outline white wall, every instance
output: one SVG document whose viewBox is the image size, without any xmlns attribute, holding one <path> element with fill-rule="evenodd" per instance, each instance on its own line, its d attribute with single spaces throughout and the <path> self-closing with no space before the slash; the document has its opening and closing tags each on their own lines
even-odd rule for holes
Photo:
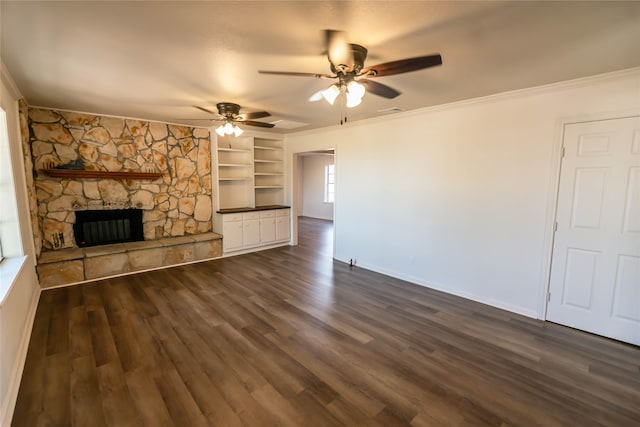
<svg viewBox="0 0 640 427">
<path fill-rule="evenodd" d="M 11 154 L 11 162 L 14 174 L 13 179 L 15 185 L 19 226 L 22 239 L 16 246 L 21 248 L 24 256 L 15 256 L 0 263 L 0 427 L 10 424 L 26 354 L 39 294 L 39 289 L 34 264 L 34 249 L 30 227 L 21 145 L 19 135 L 19 126 L 17 100 L 21 97 L 10 76 L 0 61 L 1 68 L 0 97 L 0 105 L 6 113 Z"/>
<path fill-rule="evenodd" d="M 533 317 L 543 317 L 559 162 L 562 122 L 640 110 L 640 68 L 623 72 L 464 102 L 287 136 L 286 151 L 288 158 L 292 153 L 321 149 L 326 141 L 336 142 L 335 257 L 339 260 L 357 259 L 357 265 Z"/>
<path fill-rule="evenodd" d="M 333 203 L 324 203 L 325 166 L 334 163 L 333 159 L 333 155 L 325 154 L 314 154 L 312 155 L 306 155 L 302 156 L 302 215 L 309 217 L 328 220 L 333 220 Z"/>
</svg>

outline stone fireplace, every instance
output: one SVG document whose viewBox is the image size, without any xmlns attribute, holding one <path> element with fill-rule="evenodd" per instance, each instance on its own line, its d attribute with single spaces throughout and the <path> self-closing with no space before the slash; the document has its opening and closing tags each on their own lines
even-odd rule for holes
<svg viewBox="0 0 640 427">
<path fill-rule="evenodd" d="M 142 211 L 143 236 L 145 240 L 192 235 L 209 232 L 212 228 L 211 144 L 209 130 L 162 123 L 37 108 L 28 108 L 29 139 L 34 171 L 38 222 L 41 230 L 42 246 L 45 251 L 76 247 L 73 228 L 78 212 L 89 210 L 119 210 L 135 208 Z M 107 173 L 98 177 L 49 177 L 43 170 L 60 168 L 78 169 Z M 127 176 L 131 172 L 140 174 L 151 171 L 158 172 L 159 178 L 147 179 Z"/>
<path fill-rule="evenodd" d="M 28 131 L 28 142 L 23 134 L 25 162 L 33 179 L 28 188 L 30 200 L 33 204 L 35 246 L 39 255 L 37 269 L 41 287 L 57 286 L 89 280 L 219 257 L 221 253 L 221 236 L 212 232 L 212 205 L 211 146 L 209 130 L 163 123 L 28 107 L 23 104 L 22 115 L 29 115 L 22 132 Z M 131 210 L 139 211 L 141 224 L 133 240 L 123 231 L 125 242 L 113 243 L 111 236 L 105 239 L 104 245 L 90 246 L 83 236 L 77 244 L 75 231 L 82 222 L 94 223 L 92 216 L 96 213 L 106 217 L 107 227 L 123 225 L 117 213 Z"/>
</svg>

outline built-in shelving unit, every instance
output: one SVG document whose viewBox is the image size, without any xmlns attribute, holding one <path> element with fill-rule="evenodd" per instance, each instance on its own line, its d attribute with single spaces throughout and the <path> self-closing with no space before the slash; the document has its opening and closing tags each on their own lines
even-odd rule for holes
<svg viewBox="0 0 640 427">
<path fill-rule="evenodd" d="M 288 244 L 291 234 L 291 209 L 284 205 L 284 152 L 282 139 L 247 136 L 240 137 L 226 136 L 217 138 L 216 151 L 217 158 L 218 192 L 216 215 L 213 226 L 215 231 L 223 235 L 223 250 L 224 254 L 247 252 Z"/>
<path fill-rule="evenodd" d="M 263 138 L 254 138 L 254 182 L 255 200 L 256 206 L 271 205 L 283 204 L 284 188 L 283 144 L 281 140 L 269 139 Z"/>
<path fill-rule="evenodd" d="M 218 210 L 245 208 L 254 208 L 264 206 L 282 205 L 284 200 L 283 140 L 249 136 L 245 137 L 226 136 L 217 138 L 218 206 Z"/>
<path fill-rule="evenodd" d="M 249 137 L 230 137 L 217 137 L 217 159 L 218 191 L 218 209 L 245 207 L 250 207 L 250 202 L 253 184 L 253 138 Z"/>
</svg>

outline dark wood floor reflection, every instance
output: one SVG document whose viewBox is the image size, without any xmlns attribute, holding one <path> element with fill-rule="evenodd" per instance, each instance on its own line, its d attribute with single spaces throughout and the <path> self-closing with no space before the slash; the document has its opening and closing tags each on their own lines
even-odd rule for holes
<svg viewBox="0 0 640 427">
<path fill-rule="evenodd" d="M 640 349 L 564 327 L 537 321 L 333 261 L 331 222 L 301 218 L 299 245 L 42 292 L 13 421 L 14 426 L 72 425 L 77 426 L 335 426 L 455 426 L 461 425 L 586 426 L 637 426 L 640 421 Z"/>
</svg>

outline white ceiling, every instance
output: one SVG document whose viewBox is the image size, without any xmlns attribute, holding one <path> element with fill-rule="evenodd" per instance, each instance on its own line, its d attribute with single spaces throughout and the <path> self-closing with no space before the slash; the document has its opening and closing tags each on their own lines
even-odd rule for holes
<svg viewBox="0 0 640 427">
<path fill-rule="evenodd" d="M 309 103 L 307 97 L 330 84 L 330 80 L 257 74 L 258 69 L 329 73 L 329 64 L 324 53 L 324 29 L 348 30 L 351 42 L 361 44 L 370 50 L 365 66 L 416 56 L 441 53 L 443 66 L 377 79 L 403 93 L 392 101 L 367 93 L 361 105 L 348 111 L 349 122 L 384 114 L 377 111 L 395 107 L 408 110 L 640 66 L 640 2 L 566 2 L 294 1 L 198 1 L 153 1 L 131 2 L 99 1 L 0 1 L 1 33 L 0 56 L 29 105 L 206 126 L 205 121 L 187 121 L 183 118 L 208 118 L 207 114 L 192 107 L 198 105 L 215 110 L 215 104 L 222 101 L 240 103 L 243 112 L 265 110 L 273 115 L 261 121 L 284 120 L 272 132 L 292 132 L 282 127 L 295 122 L 309 124 L 294 131 L 338 124 L 341 108 L 323 102 Z"/>
</svg>

